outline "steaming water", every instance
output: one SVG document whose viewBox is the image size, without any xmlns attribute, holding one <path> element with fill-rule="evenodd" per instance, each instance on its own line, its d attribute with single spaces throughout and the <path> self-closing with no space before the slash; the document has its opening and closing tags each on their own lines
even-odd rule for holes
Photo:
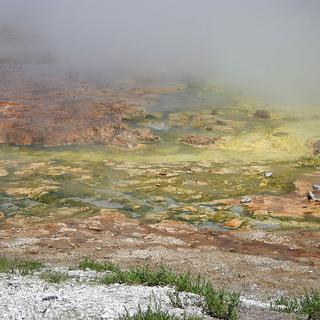
<svg viewBox="0 0 320 320">
<path fill-rule="evenodd" d="M 163 112 L 192 111 L 196 109 L 207 109 L 227 107 L 234 103 L 234 99 L 231 97 L 215 91 L 213 90 L 202 91 L 196 88 L 191 87 L 186 90 L 179 92 L 164 95 L 160 95 L 156 102 L 149 108 L 150 111 L 157 112 Z"/>
</svg>

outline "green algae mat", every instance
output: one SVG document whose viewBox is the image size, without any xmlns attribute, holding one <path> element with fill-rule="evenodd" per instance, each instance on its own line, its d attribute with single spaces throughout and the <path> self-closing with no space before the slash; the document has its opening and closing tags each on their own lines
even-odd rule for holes
<svg viewBox="0 0 320 320">
<path fill-rule="evenodd" d="M 240 226 L 263 227 L 267 229 L 298 227 L 318 229 L 318 221 L 303 221 L 291 224 L 289 219 L 255 219 L 244 204 L 226 205 L 223 200 L 243 197 L 248 195 L 275 196 L 284 196 L 295 190 L 294 182 L 303 175 L 316 172 L 320 164 L 320 160 L 314 153 L 312 145 L 320 136 L 319 116 L 316 109 L 287 108 L 280 106 L 267 106 L 207 90 L 186 90 L 181 92 L 162 95 L 142 116 L 128 120 L 132 126 L 149 128 L 160 137 L 158 141 L 136 149 L 111 148 L 104 146 L 73 146 L 53 147 L 0 145 L 0 211 L 7 217 L 17 214 L 57 219 L 68 217 L 84 217 L 98 213 L 102 209 L 115 210 L 146 223 L 154 223 L 168 219 L 186 221 L 196 225 L 220 229 L 229 228 L 224 222 L 234 219 L 241 220 Z M 272 172 L 272 177 L 266 178 L 264 172 Z"/>
</svg>

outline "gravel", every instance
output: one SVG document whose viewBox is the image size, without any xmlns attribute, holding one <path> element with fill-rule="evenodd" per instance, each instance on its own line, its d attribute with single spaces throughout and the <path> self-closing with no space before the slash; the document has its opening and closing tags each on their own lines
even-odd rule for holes
<svg viewBox="0 0 320 320">
<path fill-rule="evenodd" d="M 183 301 L 183 309 L 173 306 L 169 295 L 175 292 L 172 287 L 148 287 L 140 285 L 133 286 L 116 284 L 110 285 L 100 285 L 92 281 L 98 279 L 103 274 L 93 271 L 71 270 L 64 268 L 55 268 L 42 271 L 53 271 L 65 273 L 71 278 L 65 282 L 58 284 L 49 283 L 41 279 L 38 272 L 33 275 L 23 276 L 16 274 L 0 274 L 0 320 L 88 320 L 118 319 L 119 315 L 129 312 L 131 315 L 137 312 L 139 307 L 144 310 L 150 305 L 154 308 L 159 307 L 163 310 L 183 318 L 184 314 L 201 316 L 202 319 L 215 319 L 203 314 L 200 305 L 203 298 L 197 295 L 189 293 L 179 293 L 180 300 Z M 280 314 L 269 310 L 269 303 L 257 301 L 252 297 L 241 296 L 240 315 L 240 320 L 250 320 L 254 319 L 267 320 L 286 320 L 293 319 L 284 314 Z"/>
<path fill-rule="evenodd" d="M 102 285 L 78 282 L 77 280 L 71 280 L 59 285 L 47 283 L 36 276 L 24 276 L 8 274 L 4 274 L 0 276 L 0 311 L 1 319 L 6 320 L 28 320 L 49 319 L 47 320 L 92 319 L 116 319 L 127 310 L 130 314 L 134 314 L 139 308 L 146 309 L 148 305 L 160 305 L 162 310 L 168 311 L 172 314 L 181 315 L 186 311 L 187 314 L 201 315 L 201 308 L 190 305 L 183 310 L 172 306 L 168 294 L 169 292 L 174 293 L 173 289 L 169 287 L 159 287 L 131 286 L 115 284 L 107 286 Z M 191 300 L 199 300 L 197 296 L 188 293 Z"/>
</svg>

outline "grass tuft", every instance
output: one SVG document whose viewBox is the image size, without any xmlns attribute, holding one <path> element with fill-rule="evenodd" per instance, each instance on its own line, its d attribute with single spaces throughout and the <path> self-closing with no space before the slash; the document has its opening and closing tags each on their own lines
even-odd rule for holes
<svg viewBox="0 0 320 320">
<path fill-rule="evenodd" d="M 90 260 L 86 260 L 80 263 L 80 268 L 84 266 L 86 268 L 98 271 L 112 271 L 100 279 L 101 283 L 106 285 L 116 283 L 134 285 L 139 284 L 149 286 L 164 286 L 169 285 L 174 286 L 178 292 L 190 292 L 204 297 L 203 309 L 208 315 L 222 319 L 234 320 L 238 319 L 239 294 L 218 289 L 215 289 L 211 283 L 199 277 L 195 277 L 188 273 L 177 274 L 170 269 L 162 266 L 156 270 L 152 270 L 147 267 L 136 267 L 126 270 L 122 270 L 116 265 L 108 263 L 98 263 Z"/>
<path fill-rule="evenodd" d="M 40 273 L 40 278 L 47 282 L 52 283 L 56 283 L 58 284 L 64 282 L 69 279 L 69 278 L 68 274 L 56 271 L 47 271 L 41 274 Z"/>
<path fill-rule="evenodd" d="M 152 309 L 150 305 L 149 305 L 145 311 L 142 311 L 139 305 L 138 312 L 133 315 L 130 315 L 128 311 L 123 315 L 119 316 L 118 320 L 201 320 L 204 318 L 197 316 L 189 316 L 185 315 L 181 317 L 175 316 L 176 315 L 171 315 L 167 312 L 161 310 L 157 305 L 155 310 Z"/>
<path fill-rule="evenodd" d="M 130 315 L 128 311 L 123 315 L 119 316 L 118 320 L 178 320 L 180 319 L 175 316 L 171 315 L 166 312 L 162 311 L 159 309 L 153 310 L 149 305 L 146 311 L 142 311 L 140 307 L 139 305 L 139 307 L 138 312 L 133 315 Z"/>
<path fill-rule="evenodd" d="M 320 290 L 314 289 L 307 291 L 298 297 L 292 298 L 282 297 L 273 302 L 271 306 L 273 310 L 285 312 L 290 313 L 294 313 L 301 317 L 306 317 L 310 320 L 320 320 Z"/>
<path fill-rule="evenodd" d="M 44 267 L 44 266 L 41 262 L 34 260 L 20 260 L 8 258 L 1 256 L 0 257 L 0 272 L 3 273 L 7 273 L 15 271 L 17 271 L 22 275 L 30 274 L 31 273 L 35 271 L 37 271 Z"/>
<path fill-rule="evenodd" d="M 116 265 L 110 262 L 97 262 L 93 260 L 89 259 L 85 259 L 81 261 L 80 260 L 79 267 L 82 270 L 90 269 L 98 272 L 109 271 L 116 272 L 120 271 L 120 268 Z"/>
</svg>

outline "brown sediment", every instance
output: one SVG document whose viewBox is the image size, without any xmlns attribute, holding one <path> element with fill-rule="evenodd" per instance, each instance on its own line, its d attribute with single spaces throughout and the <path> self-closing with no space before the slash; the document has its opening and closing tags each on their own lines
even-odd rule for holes
<svg viewBox="0 0 320 320">
<path fill-rule="evenodd" d="M 253 217 L 263 216 L 272 218 L 281 218 L 296 219 L 300 220 L 305 218 L 308 219 L 313 219 L 316 221 L 320 221 L 320 204 L 317 202 L 310 201 L 307 196 L 309 191 L 312 190 L 312 185 L 318 183 L 320 179 L 320 175 L 318 171 L 316 173 L 305 175 L 295 181 L 295 189 L 294 191 L 282 196 L 262 195 L 252 195 L 252 200 L 248 203 L 246 203 L 246 208 L 249 210 Z M 228 205 L 235 205 L 240 203 L 240 198 L 235 199 L 224 199 L 211 202 L 214 203 L 222 203 Z"/>
<path fill-rule="evenodd" d="M 204 246 L 215 247 L 223 251 L 229 251 L 256 256 L 262 256 L 299 261 L 299 258 L 320 258 L 319 247 L 306 245 L 309 240 L 316 242 L 320 239 L 320 235 L 314 232 L 306 231 L 297 233 L 281 231 L 276 234 L 282 236 L 288 233 L 290 242 L 278 243 L 268 243 L 267 237 L 263 239 L 246 239 L 243 234 L 255 234 L 255 230 L 247 230 L 216 232 L 209 229 L 200 229 L 185 223 L 174 221 L 165 221 L 152 225 L 141 224 L 138 220 L 127 218 L 122 214 L 102 209 L 102 213 L 91 218 L 81 219 L 74 219 L 66 218 L 58 222 L 37 222 L 40 218 L 25 217 L 17 215 L 2 222 L 0 228 L 3 236 L 2 245 L 13 240 L 18 237 L 30 237 L 39 239 L 42 247 L 38 254 L 44 253 L 48 248 L 60 238 L 68 238 L 68 242 L 73 243 L 78 254 L 85 255 L 90 254 L 91 242 L 93 240 L 110 249 L 118 247 L 120 241 L 124 247 L 130 247 L 135 249 L 152 246 L 161 243 L 161 239 L 171 238 L 172 242 L 162 242 L 165 247 L 186 248 L 195 248 Z M 137 239 L 134 241 L 125 243 L 129 239 Z M 79 245 L 79 238 L 85 241 L 80 241 L 81 245 Z M 110 236 L 113 240 L 108 242 Z"/>
<path fill-rule="evenodd" d="M 96 259 L 111 259 L 118 262 L 124 266 L 140 263 L 171 265 L 175 268 L 205 274 L 222 285 L 239 288 L 244 285 L 255 284 L 267 290 L 274 289 L 287 289 L 293 291 L 297 290 L 297 282 L 304 281 L 304 288 L 319 280 L 320 270 L 320 235 L 315 232 L 297 232 L 279 231 L 268 239 L 268 235 L 255 230 L 244 230 L 220 232 L 215 232 L 209 229 L 199 229 L 186 223 L 171 221 L 164 221 L 158 224 L 150 225 L 141 224 L 138 220 L 130 219 L 119 213 L 107 210 L 103 210 L 96 216 L 84 219 L 76 219 L 68 218 L 61 221 L 44 222 L 31 217 L 14 216 L 0 223 L 0 243 L 1 253 L 8 256 L 38 259 L 55 264 L 73 264 L 85 257 Z M 280 275 L 291 280 L 284 284 Z"/>
<path fill-rule="evenodd" d="M 180 139 L 181 142 L 188 144 L 200 146 L 204 146 L 214 144 L 216 140 L 215 138 L 211 137 L 197 135 L 191 134 L 193 135 L 187 135 L 181 138 Z"/>
<path fill-rule="evenodd" d="M 270 119 L 270 115 L 269 111 L 261 109 L 259 109 L 255 111 L 254 116 L 255 118 L 262 119 Z"/>
<path fill-rule="evenodd" d="M 127 114 L 132 114 L 137 112 L 135 108 L 126 102 L 120 100 L 115 102 L 97 103 L 92 102 L 77 104 L 74 106 L 66 106 L 48 105 L 44 103 L 29 105 L 23 105 L 9 102 L 1 104 L 6 106 L 0 114 L 0 143 L 6 143 L 20 145 L 30 145 L 35 144 L 55 146 L 60 145 L 97 144 L 134 146 L 143 143 L 158 140 L 147 128 L 131 128 L 124 120 Z"/>
<path fill-rule="evenodd" d="M 63 73 L 58 76 L 53 76 L 50 68 L 45 69 L 46 73 L 36 80 L 28 78 L 24 73 L 23 67 L 6 65 L 1 65 L 0 90 L 1 94 L 0 105 L 0 143 L 5 143 L 19 145 L 31 145 L 36 144 L 50 146 L 92 144 L 114 145 L 130 147 L 136 147 L 143 143 L 154 141 L 158 139 L 148 128 L 133 128 L 127 120 L 144 117 L 144 109 L 154 98 L 159 93 L 180 90 L 176 87 L 166 87 L 142 88 L 137 84 L 130 84 L 120 90 L 106 86 L 102 87 L 92 86 L 83 80 L 76 77 L 75 79 Z M 42 81 L 41 85 L 38 81 Z"/>
</svg>

